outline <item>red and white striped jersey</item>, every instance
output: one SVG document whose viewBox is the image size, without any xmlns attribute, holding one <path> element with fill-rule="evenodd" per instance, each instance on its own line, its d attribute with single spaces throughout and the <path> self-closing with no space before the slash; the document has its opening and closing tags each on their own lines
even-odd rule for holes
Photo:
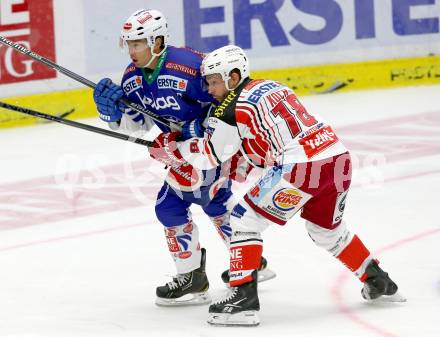
<svg viewBox="0 0 440 337">
<path fill-rule="evenodd" d="M 194 138 L 179 144 L 179 149 L 185 159 L 195 167 L 205 169 L 214 167 L 227 160 L 239 150 L 240 150 L 253 165 L 263 167 L 267 165 L 307 162 L 325 159 L 347 151 L 330 126 L 317 115 L 311 115 L 300 102 L 292 90 L 279 82 L 268 80 L 247 80 L 235 90 L 230 92 L 220 105 L 216 108 L 208 120 L 208 125 L 203 139 Z"/>
</svg>

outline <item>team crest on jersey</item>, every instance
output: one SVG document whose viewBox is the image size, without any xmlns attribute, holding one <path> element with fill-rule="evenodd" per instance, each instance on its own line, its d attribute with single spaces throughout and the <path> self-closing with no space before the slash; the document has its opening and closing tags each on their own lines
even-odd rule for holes
<svg viewBox="0 0 440 337">
<path fill-rule="evenodd" d="M 122 87 L 126 95 L 128 95 L 134 91 L 142 87 L 142 77 L 140 76 L 133 76 L 128 79 L 123 83 Z"/>
<path fill-rule="evenodd" d="M 186 91 L 188 83 L 188 80 L 183 79 L 175 76 L 167 75 L 162 75 L 157 77 L 157 85 L 159 89 L 171 89 L 179 91 Z"/>
<path fill-rule="evenodd" d="M 273 204 L 279 209 L 283 211 L 289 211 L 293 209 L 297 205 L 298 205 L 302 198 L 300 193 L 296 190 L 291 188 L 283 188 L 276 192 L 274 196 L 272 198 Z"/>
</svg>

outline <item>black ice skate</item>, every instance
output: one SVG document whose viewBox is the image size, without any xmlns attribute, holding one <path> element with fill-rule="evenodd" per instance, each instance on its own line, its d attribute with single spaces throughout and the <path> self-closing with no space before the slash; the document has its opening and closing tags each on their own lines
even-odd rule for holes
<svg viewBox="0 0 440 337">
<path fill-rule="evenodd" d="M 253 281 L 230 289 L 230 293 L 223 299 L 213 304 L 209 308 L 209 314 L 208 323 L 213 325 L 226 326 L 257 326 L 260 322 L 258 315 L 260 308 L 257 289 L 257 278 L 256 271 L 252 272 Z"/>
<path fill-rule="evenodd" d="M 211 302 L 210 296 L 207 292 L 209 287 L 209 284 L 205 270 L 206 256 L 206 251 L 203 247 L 201 250 L 201 262 L 200 267 L 188 273 L 183 274 L 179 274 L 175 277 L 173 277 L 173 281 L 156 288 L 156 304 L 160 306 L 172 306 L 195 305 L 205 304 Z"/>
<path fill-rule="evenodd" d="M 267 268 L 267 260 L 262 255 L 261 259 L 260 266 L 258 270 L 258 281 L 259 283 L 272 279 L 276 277 L 276 273 L 271 270 L 271 269 Z M 221 277 L 224 283 L 229 284 L 229 270 L 225 270 L 221 275 Z"/>
<path fill-rule="evenodd" d="M 365 281 L 364 286 L 361 291 L 362 297 L 367 300 L 372 301 L 399 302 L 405 302 L 406 300 L 404 297 L 397 293 L 398 287 L 390 278 L 387 273 L 383 271 L 375 260 L 372 260 L 366 268 L 367 279 Z"/>
</svg>

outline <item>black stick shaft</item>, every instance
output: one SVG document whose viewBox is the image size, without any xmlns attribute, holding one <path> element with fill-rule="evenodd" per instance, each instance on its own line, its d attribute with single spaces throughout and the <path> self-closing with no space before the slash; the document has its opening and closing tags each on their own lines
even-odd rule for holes
<svg viewBox="0 0 440 337">
<path fill-rule="evenodd" d="M 81 123 L 51 115 L 29 109 L 6 103 L 0 101 L 0 107 L 10 110 L 40 118 L 78 128 L 86 130 L 92 132 L 131 142 L 145 146 L 152 146 L 152 142 L 142 139 L 134 137 L 104 129 Z"/>
<path fill-rule="evenodd" d="M 2 36 L 0 36 L 0 43 L 1 43 L 14 49 L 23 54 L 28 56 L 41 63 L 87 86 L 94 89 L 97 85 L 93 82 L 63 67 L 46 58 L 43 57 L 19 44 L 9 40 Z M 162 117 L 142 107 L 137 104 L 130 101 L 126 98 L 122 98 L 120 101 L 129 107 L 138 112 L 145 114 L 154 120 L 166 126 L 171 128 L 176 131 L 181 131 L 181 127 L 177 124 L 173 123 Z"/>
</svg>

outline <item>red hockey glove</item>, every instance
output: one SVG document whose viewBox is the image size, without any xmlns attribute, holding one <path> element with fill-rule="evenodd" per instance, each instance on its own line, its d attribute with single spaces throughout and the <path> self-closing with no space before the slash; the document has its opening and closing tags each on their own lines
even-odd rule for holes
<svg viewBox="0 0 440 337">
<path fill-rule="evenodd" d="M 154 141 L 154 145 L 148 148 L 151 157 L 156 160 L 168 166 L 173 167 L 178 167 L 186 162 L 177 148 L 176 139 L 181 133 L 175 132 L 169 133 L 161 133 Z"/>
</svg>

